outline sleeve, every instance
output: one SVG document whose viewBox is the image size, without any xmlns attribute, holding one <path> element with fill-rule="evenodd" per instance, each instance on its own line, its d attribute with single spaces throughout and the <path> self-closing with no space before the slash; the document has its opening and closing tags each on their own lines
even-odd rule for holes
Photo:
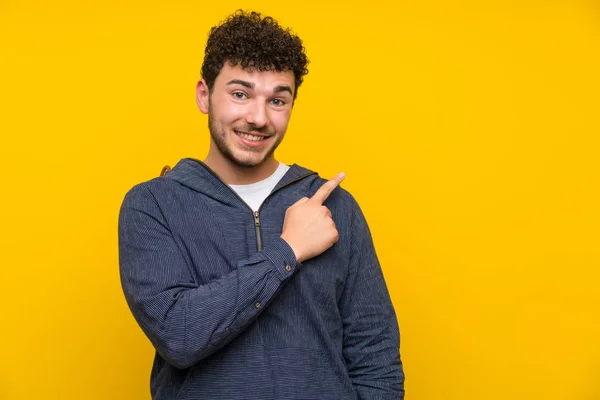
<svg viewBox="0 0 600 400">
<path fill-rule="evenodd" d="M 398 325 L 395 313 L 378 260 L 367 223 L 358 205 L 354 202 L 351 224 L 351 246 L 350 267 L 341 304 L 341 310 L 343 321 L 343 353 L 353 385 L 359 399 L 365 400 L 384 399 L 404 399 L 404 373 L 399 351 L 400 338 Z"/>
<path fill-rule="evenodd" d="M 119 256 L 121 283 L 128 304 L 135 318 L 160 355 L 168 362 L 178 368 L 187 368 L 213 353 L 237 336 L 252 322 L 300 266 L 290 246 L 282 239 L 276 241 L 269 247 L 247 259 L 238 261 L 237 268 L 219 279 L 202 285 L 196 283 L 185 260 L 172 235 L 153 196 L 148 190 L 137 185 L 125 197 L 119 215 Z"/>
</svg>

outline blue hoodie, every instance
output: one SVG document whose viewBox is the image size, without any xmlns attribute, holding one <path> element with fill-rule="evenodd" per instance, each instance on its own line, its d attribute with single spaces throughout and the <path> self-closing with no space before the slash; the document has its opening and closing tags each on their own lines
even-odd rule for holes
<svg viewBox="0 0 600 400">
<path fill-rule="evenodd" d="M 125 196 L 119 215 L 119 251 L 121 280 L 126 299 L 135 318 L 156 349 L 151 375 L 152 399 L 227 399 L 291 399 L 402 399 L 404 395 L 404 376 L 399 354 L 399 332 L 396 317 L 364 217 L 354 198 L 338 186 L 324 203 L 330 210 L 339 234 L 339 241 L 320 255 L 299 263 L 289 245 L 280 237 L 286 209 L 302 197 L 311 197 L 326 180 L 299 165 L 293 164 L 256 213 L 203 162 L 188 158 L 180 161 L 165 175 L 134 186 Z"/>
</svg>

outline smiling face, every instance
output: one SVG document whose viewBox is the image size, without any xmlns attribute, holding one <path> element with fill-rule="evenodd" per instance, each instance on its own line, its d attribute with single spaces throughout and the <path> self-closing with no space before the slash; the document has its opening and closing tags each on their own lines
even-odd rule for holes
<svg viewBox="0 0 600 400">
<path fill-rule="evenodd" d="M 218 169 L 240 170 L 240 168 L 260 170 L 269 170 L 277 168 L 273 153 L 285 135 L 291 114 L 295 87 L 294 75 L 293 71 L 248 71 L 239 66 L 233 66 L 226 62 L 216 79 L 210 93 L 204 79 L 199 82 L 197 88 L 197 100 L 200 110 L 209 115 L 209 126 L 211 141 L 207 164 L 213 164 Z"/>
</svg>

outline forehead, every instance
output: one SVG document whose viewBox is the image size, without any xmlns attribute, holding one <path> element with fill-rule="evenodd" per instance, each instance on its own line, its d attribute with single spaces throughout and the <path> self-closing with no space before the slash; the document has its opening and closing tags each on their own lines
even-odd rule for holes
<svg viewBox="0 0 600 400">
<path fill-rule="evenodd" d="M 232 66 L 228 63 L 225 63 L 215 81 L 215 85 L 224 86 L 233 80 L 241 80 L 250 83 L 254 86 L 253 90 L 263 90 L 269 92 L 273 91 L 273 89 L 279 86 L 289 86 L 294 91 L 295 85 L 294 74 L 292 70 L 284 71 L 265 71 L 249 70 L 243 69 L 240 65 Z"/>
</svg>

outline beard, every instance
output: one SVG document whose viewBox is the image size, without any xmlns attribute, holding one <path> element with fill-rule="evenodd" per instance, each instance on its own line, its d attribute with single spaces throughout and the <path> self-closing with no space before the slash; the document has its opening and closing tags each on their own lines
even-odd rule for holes
<svg viewBox="0 0 600 400">
<path fill-rule="evenodd" d="M 241 159 L 235 155 L 231 148 L 228 144 L 226 138 L 227 134 L 226 130 L 215 121 L 211 103 L 209 99 L 208 125 L 210 134 L 213 141 L 222 155 L 226 157 L 229 161 L 239 167 L 250 168 L 258 166 L 271 157 L 276 149 L 283 139 L 283 135 L 275 139 L 270 134 L 270 139 L 264 139 L 267 140 L 275 140 L 275 141 L 268 150 L 263 150 L 249 148 L 245 151 L 259 155 L 261 151 L 266 151 L 261 157 L 253 157 L 246 159 Z M 267 134 L 267 133 L 271 134 L 267 129 L 249 125 L 244 126 L 246 127 L 240 127 L 239 131 L 249 132 L 253 131 Z"/>
</svg>

